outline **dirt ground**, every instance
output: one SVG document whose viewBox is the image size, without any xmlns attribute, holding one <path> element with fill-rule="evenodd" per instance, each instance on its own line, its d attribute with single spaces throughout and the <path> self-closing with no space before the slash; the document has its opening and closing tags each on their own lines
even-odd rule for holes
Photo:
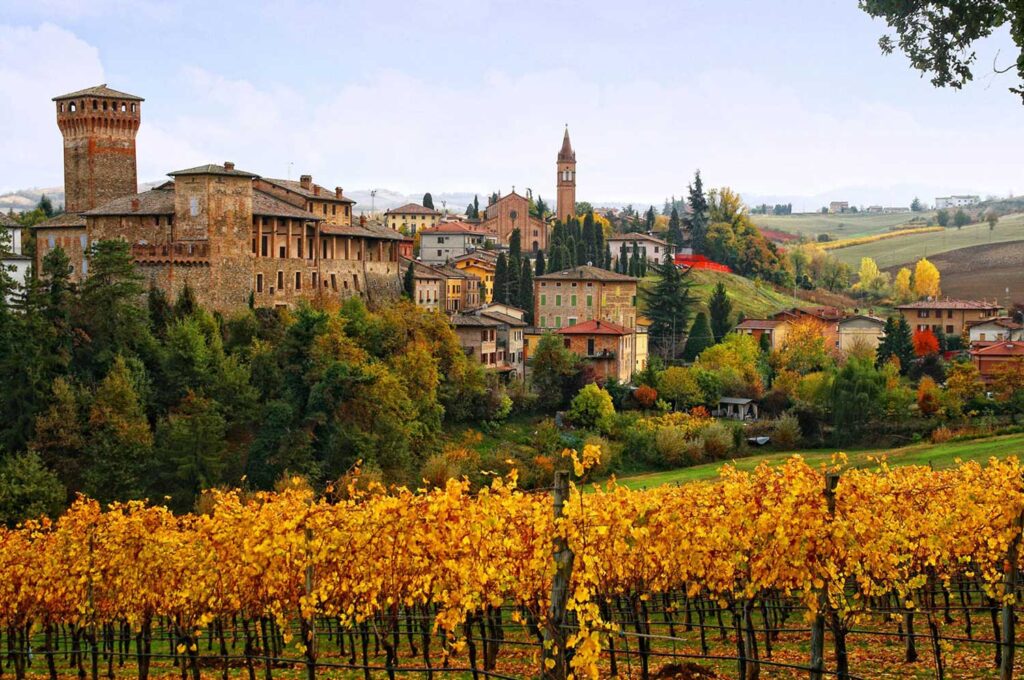
<svg viewBox="0 0 1024 680">
<path fill-rule="evenodd" d="M 975 246 L 947 252 L 929 258 L 940 271 L 942 294 L 952 298 L 997 300 L 1005 305 L 1008 297 L 1010 301 L 1024 299 L 1024 241 L 1009 242 Z M 894 276 L 898 267 L 891 270 Z"/>
</svg>

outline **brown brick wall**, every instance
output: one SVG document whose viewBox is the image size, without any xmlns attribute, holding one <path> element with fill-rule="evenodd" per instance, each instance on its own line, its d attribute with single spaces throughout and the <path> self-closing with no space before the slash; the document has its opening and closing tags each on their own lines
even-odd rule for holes
<svg viewBox="0 0 1024 680">
<path fill-rule="evenodd" d="M 571 281 L 535 281 L 535 322 L 541 328 L 556 329 L 591 319 L 598 319 L 615 323 L 631 328 L 635 328 L 636 316 L 636 282 Z"/>
<path fill-rule="evenodd" d="M 73 269 L 72 280 L 81 282 L 83 276 L 84 253 L 88 245 L 86 228 L 35 228 L 36 243 L 35 262 L 35 271 L 41 275 L 42 269 L 42 260 L 49 252 L 57 247 L 61 247 L 67 256 Z"/>
<path fill-rule="evenodd" d="M 595 335 L 574 335 L 561 336 L 570 351 L 590 361 L 593 365 L 598 378 L 614 377 L 622 381 L 628 381 L 632 376 L 634 365 L 632 342 L 633 336 Z M 590 351 L 589 342 L 592 338 L 594 346 L 592 354 Z M 610 356 L 603 356 L 607 352 Z"/>
<path fill-rule="evenodd" d="M 65 207 L 68 212 L 80 212 L 91 209 L 111 200 L 135 193 L 137 189 L 136 148 L 135 140 L 140 122 L 141 102 L 124 102 L 103 98 L 84 98 L 73 102 L 64 99 L 56 103 L 57 122 L 64 139 Z M 126 110 L 121 112 L 122 103 Z"/>
<path fill-rule="evenodd" d="M 502 198 L 496 203 L 488 207 L 486 211 L 486 219 L 481 226 L 497 235 L 502 243 L 508 244 L 510 235 L 515 228 L 519 228 L 522 248 L 523 252 L 531 252 L 537 249 L 546 249 L 548 240 L 547 225 L 529 215 L 529 203 L 526 198 L 517 194 L 509 194 Z M 512 220 L 512 212 L 516 212 L 516 218 Z"/>
</svg>

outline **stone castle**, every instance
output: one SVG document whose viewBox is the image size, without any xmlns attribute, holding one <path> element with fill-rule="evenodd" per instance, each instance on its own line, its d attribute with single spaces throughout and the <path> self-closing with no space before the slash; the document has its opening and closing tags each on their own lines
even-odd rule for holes
<svg viewBox="0 0 1024 680">
<path fill-rule="evenodd" d="M 89 248 L 93 242 L 116 239 L 129 242 L 135 265 L 148 284 L 160 288 L 173 300 L 187 284 L 203 306 L 226 313 L 253 303 L 261 307 L 289 307 L 304 299 L 395 296 L 401 288 L 400 251 L 408 246 L 396 230 L 353 219 L 353 201 L 345 196 L 341 187 L 329 191 L 304 174 L 298 181 L 268 178 L 236 168 L 233 163 L 211 164 L 169 172 L 170 180 L 148 191 L 137 192 L 136 137 L 140 125 L 143 98 L 108 88 L 106 84 L 55 97 L 57 123 L 64 140 L 65 213 L 36 225 L 35 272 L 41 272 L 43 257 L 60 246 L 70 259 L 76 281 L 89 276 Z M 515 228 L 520 230 L 524 252 L 547 249 L 549 224 L 530 215 L 528 199 L 513 192 L 488 207 L 482 228 L 495 234 L 504 245 Z M 575 156 L 566 130 L 558 157 L 557 218 L 564 219 L 575 212 Z"/>
</svg>

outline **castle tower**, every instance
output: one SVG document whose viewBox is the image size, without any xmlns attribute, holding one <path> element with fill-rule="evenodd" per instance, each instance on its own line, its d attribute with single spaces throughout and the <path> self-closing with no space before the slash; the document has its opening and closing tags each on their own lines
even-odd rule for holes
<svg viewBox="0 0 1024 680">
<path fill-rule="evenodd" d="M 95 208 L 111 200 L 137 193 L 136 136 L 139 129 L 142 98 L 110 89 L 105 84 L 55 97 L 57 120 L 64 142 L 65 211 L 69 213 L 78 213 Z"/>
<path fill-rule="evenodd" d="M 557 197 L 556 214 L 558 219 L 564 222 L 571 216 L 575 215 L 576 191 L 576 157 L 571 145 L 567 125 L 566 127 L 562 145 L 557 158 Z"/>
</svg>

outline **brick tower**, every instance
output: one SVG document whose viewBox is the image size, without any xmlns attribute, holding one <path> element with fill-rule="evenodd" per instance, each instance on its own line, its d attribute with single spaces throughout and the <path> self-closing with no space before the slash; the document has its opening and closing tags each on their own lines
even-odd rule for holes
<svg viewBox="0 0 1024 680">
<path fill-rule="evenodd" d="M 576 157 L 571 145 L 567 125 L 566 127 L 562 145 L 557 158 L 557 201 L 556 210 L 557 218 L 564 222 L 571 216 L 575 215 L 576 191 Z"/>
<path fill-rule="evenodd" d="M 95 208 L 111 200 L 137 193 L 136 136 L 139 129 L 142 98 L 110 89 L 104 84 L 53 98 L 56 104 L 57 124 L 63 136 L 64 148 L 65 210 L 69 213 L 78 213 Z"/>
</svg>

